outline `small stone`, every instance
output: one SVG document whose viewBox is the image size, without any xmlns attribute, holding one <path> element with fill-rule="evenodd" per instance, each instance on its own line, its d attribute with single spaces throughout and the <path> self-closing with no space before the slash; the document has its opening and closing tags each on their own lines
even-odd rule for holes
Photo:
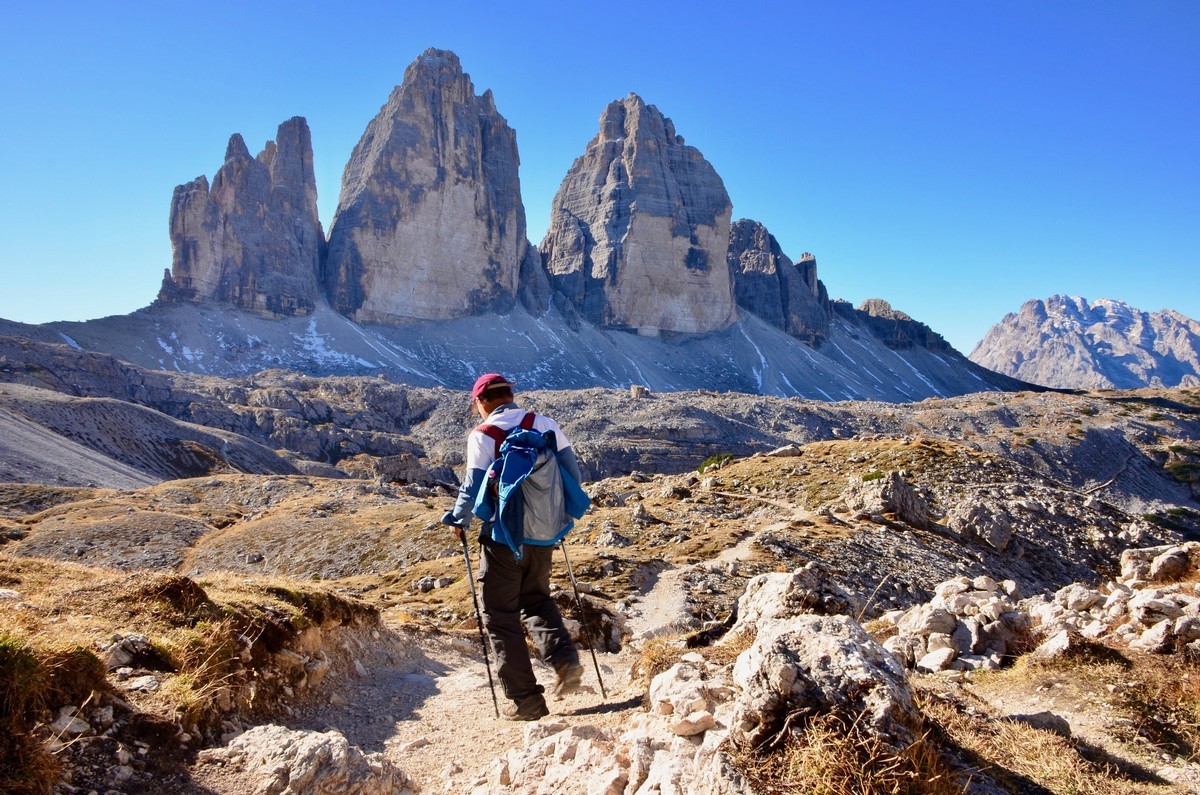
<svg viewBox="0 0 1200 795">
<path fill-rule="evenodd" d="M 697 735 L 714 728 L 717 724 L 714 716 L 706 710 L 692 712 L 685 717 L 674 721 L 671 725 L 671 731 L 678 736 L 689 737 Z"/>
<path fill-rule="evenodd" d="M 1065 718 L 1048 711 L 1043 711 L 1038 713 L 1028 714 L 1020 714 L 1009 716 L 1010 720 L 1021 723 L 1068 738 L 1072 737 L 1072 732 L 1070 724 Z"/>
<path fill-rule="evenodd" d="M 72 706 L 60 708 L 58 716 L 50 727 L 59 737 L 76 737 L 91 733 L 92 727 L 88 722 L 77 717 L 78 709 Z"/>
<path fill-rule="evenodd" d="M 953 647 L 942 647 L 925 655 L 917 662 L 916 669 L 921 672 L 930 673 L 937 673 L 947 668 L 955 659 L 957 655 L 957 649 Z"/>
<path fill-rule="evenodd" d="M 152 675 L 146 675 L 133 678 L 128 680 L 127 687 L 130 690 L 146 692 L 154 692 L 158 690 L 160 684 L 157 678 Z"/>
</svg>

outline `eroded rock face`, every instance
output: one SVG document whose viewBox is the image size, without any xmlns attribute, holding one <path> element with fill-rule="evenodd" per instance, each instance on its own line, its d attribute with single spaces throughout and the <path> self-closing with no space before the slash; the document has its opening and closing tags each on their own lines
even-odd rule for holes
<svg viewBox="0 0 1200 795">
<path fill-rule="evenodd" d="M 1150 386 L 1195 386 L 1200 384 L 1200 323 L 1175 311 L 1146 312 L 1117 300 L 1101 299 L 1091 302 L 1084 298 L 1059 294 L 1044 300 L 1031 300 L 992 327 L 970 355 L 971 360 L 993 370 L 1037 384 L 1061 388 L 1136 388 Z"/>
<path fill-rule="evenodd" d="M 529 279 L 536 279 L 539 267 L 526 239 L 526 220 L 520 196 L 516 135 L 497 111 L 490 90 L 477 97 L 472 82 L 453 52 L 429 49 L 408 67 L 403 81 L 368 126 L 344 172 L 338 209 L 332 226 L 324 277 L 328 298 L 336 310 L 360 323 L 384 323 L 462 317 L 489 311 L 503 311 L 512 307 L 523 262 Z"/>
<path fill-rule="evenodd" d="M 608 105 L 600 120 L 600 133 L 588 144 L 586 153 L 575 161 L 554 199 L 550 228 L 540 248 L 553 283 L 587 319 L 596 324 L 654 334 L 663 331 L 697 333 L 728 327 L 736 318 L 732 278 L 726 261 L 732 205 L 720 177 L 696 148 L 685 145 L 672 124 L 657 108 L 632 95 Z"/>
<path fill-rule="evenodd" d="M 772 620 L 760 626 L 754 644 L 738 658 L 733 671 L 733 680 L 741 689 L 731 727 L 734 738 L 756 744 L 774 735 L 791 713 L 814 714 L 832 710 L 863 716 L 867 724 L 882 737 L 903 741 L 919 723 L 919 713 L 914 705 L 911 687 L 901 665 L 848 617 L 800 615 L 789 618 Z"/>
<path fill-rule="evenodd" d="M 254 159 L 240 134 L 234 134 L 229 141 L 223 166 L 217 171 L 211 189 L 204 175 L 175 189 L 169 220 L 174 264 L 165 277 L 159 301 L 215 301 L 268 316 L 308 314 L 320 295 L 318 274 L 325 238 L 318 216 L 311 138 L 305 118 L 295 116 L 279 126 L 276 138 Z"/>
<path fill-rule="evenodd" d="M 736 303 L 739 307 L 810 343 L 817 343 L 827 336 L 831 312 L 825 287 L 817 278 L 816 258 L 806 253 L 798 263 L 793 263 L 782 251 L 777 241 L 761 223 L 741 218 L 732 224 L 727 258 L 734 278 Z"/>
<path fill-rule="evenodd" d="M 867 299 L 857 309 L 845 301 L 839 300 L 832 303 L 834 313 L 866 329 L 890 348 L 900 350 L 922 347 L 935 352 L 943 352 L 953 350 L 947 342 L 925 324 L 915 320 L 905 313 L 895 309 L 886 301 L 879 299 Z"/>
</svg>

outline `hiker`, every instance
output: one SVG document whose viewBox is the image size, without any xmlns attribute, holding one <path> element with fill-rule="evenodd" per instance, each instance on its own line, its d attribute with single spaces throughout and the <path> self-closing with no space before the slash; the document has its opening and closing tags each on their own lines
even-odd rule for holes
<svg viewBox="0 0 1200 795">
<path fill-rule="evenodd" d="M 554 693 L 561 697 L 577 690 L 584 670 L 550 591 L 552 546 L 523 545 L 518 556 L 512 548 L 492 535 L 493 523 L 485 521 L 478 538 L 481 547 L 480 580 L 482 589 L 483 621 L 494 650 L 504 693 L 512 703 L 503 711 L 508 719 L 532 721 L 549 714 L 544 696 L 545 688 L 536 681 L 522 628 L 523 622 L 542 658 L 552 665 L 557 675 Z M 472 511 L 485 481 L 488 468 L 496 460 L 503 435 L 484 428 L 489 425 L 505 433 L 523 427 L 544 433 L 552 431 L 560 464 L 577 483 L 581 481 L 578 464 L 568 439 L 553 419 L 521 410 L 514 401 L 513 383 L 496 372 L 479 376 L 472 389 L 472 408 L 485 422 L 470 432 L 467 442 L 466 469 L 454 508 L 444 515 L 441 522 L 454 526 L 454 534 L 461 542 L 474 517 Z"/>
</svg>

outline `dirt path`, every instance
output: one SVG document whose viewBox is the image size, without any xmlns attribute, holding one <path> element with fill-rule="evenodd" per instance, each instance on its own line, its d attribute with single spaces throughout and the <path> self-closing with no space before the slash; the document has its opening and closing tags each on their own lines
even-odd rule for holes
<svg viewBox="0 0 1200 795">
<path fill-rule="evenodd" d="M 298 730 L 339 732 L 364 751 L 381 753 L 411 777 L 424 792 L 466 792 L 491 761 L 510 749 L 524 747 L 524 724 L 495 718 L 478 635 L 473 631 L 450 633 L 421 632 L 404 625 L 388 626 L 386 615 L 384 628 L 370 645 L 349 651 L 348 660 L 358 659 L 361 671 L 350 662 L 336 667 L 326 678 L 323 701 L 307 703 L 279 722 Z M 632 711 L 640 710 L 645 685 L 630 682 L 630 670 L 639 653 L 636 642 L 621 652 L 596 654 L 609 697 L 602 699 L 590 653 L 582 652 L 585 674 L 580 691 L 561 700 L 548 699 L 551 715 L 541 720 L 614 729 L 627 722 Z M 691 612 L 686 576 L 706 562 L 662 571 L 632 603 L 627 629 L 635 640 L 680 634 L 699 627 Z M 716 563 L 733 563 L 750 557 L 752 544 L 759 534 L 783 527 L 809 515 L 795 506 L 771 503 L 786 513 L 765 523 L 719 554 Z M 196 782 L 212 793 L 241 793 L 248 784 L 232 773 L 214 779 L 212 771 L 197 770 Z M 550 666 L 535 662 L 537 677 L 549 689 L 555 677 Z M 506 703 L 497 680 L 499 705 Z"/>
<path fill-rule="evenodd" d="M 354 675 L 328 689 L 337 696 L 323 703 L 309 705 L 285 723 L 292 728 L 318 731 L 337 730 L 366 752 L 381 752 L 414 779 L 425 792 L 465 791 L 489 762 L 507 749 L 524 747 L 524 724 L 496 718 L 477 634 L 433 635 L 397 628 L 365 660 L 366 677 Z M 589 655 L 584 651 L 585 675 L 580 691 L 562 700 L 547 699 L 552 714 L 543 720 L 573 725 L 586 723 L 609 729 L 622 723 L 627 710 L 640 708 L 641 692 L 631 693 L 628 686 L 632 653 L 597 655 L 609 698 L 602 700 Z M 534 663 L 540 681 L 549 688 L 555 677 L 550 666 Z M 497 680 L 497 696 L 502 708 L 505 702 Z"/>
</svg>

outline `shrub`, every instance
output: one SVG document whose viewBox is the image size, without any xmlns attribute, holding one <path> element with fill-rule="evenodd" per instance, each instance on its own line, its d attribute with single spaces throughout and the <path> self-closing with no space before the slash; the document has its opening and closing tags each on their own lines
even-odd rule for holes
<svg viewBox="0 0 1200 795">
<path fill-rule="evenodd" d="M 715 454 L 705 459 L 697 468 L 697 472 L 703 474 L 707 469 L 714 468 L 720 468 L 735 456 L 731 453 Z"/>
</svg>

